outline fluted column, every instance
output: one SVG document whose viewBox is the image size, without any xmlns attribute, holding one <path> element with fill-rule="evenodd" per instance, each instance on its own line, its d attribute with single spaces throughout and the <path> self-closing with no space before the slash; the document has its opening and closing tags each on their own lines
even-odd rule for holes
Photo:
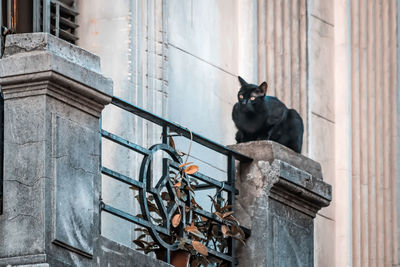
<svg viewBox="0 0 400 267">
<path fill-rule="evenodd" d="M 307 153 L 308 117 L 307 104 L 308 106 L 307 79 L 307 38 L 306 11 L 307 9 L 306 0 L 290 1 L 292 0 L 258 0 L 258 53 L 259 63 L 258 67 L 259 71 L 258 76 L 259 81 L 267 81 L 269 87 L 268 94 L 277 96 L 280 99 L 289 107 L 298 110 L 303 119 L 305 126 L 305 130 L 303 148 L 303 153 Z"/>
<path fill-rule="evenodd" d="M 396 167 L 397 131 L 397 59 L 396 55 L 397 31 L 397 1 L 381 0 L 377 1 L 351 1 L 351 64 L 352 130 L 352 198 L 353 218 L 352 222 L 353 234 L 353 266 L 386 266 L 398 264 L 397 257 L 396 208 L 396 187 L 397 171 Z"/>
</svg>

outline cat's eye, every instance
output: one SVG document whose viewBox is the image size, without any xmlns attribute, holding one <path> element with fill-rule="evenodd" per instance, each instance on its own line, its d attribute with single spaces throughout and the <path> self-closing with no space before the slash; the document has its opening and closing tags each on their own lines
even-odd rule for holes
<svg viewBox="0 0 400 267">
<path fill-rule="evenodd" d="M 242 99 L 243 99 L 243 95 L 239 95 L 239 98 Z"/>
<path fill-rule="evenodd" d="M 253 101 L 255 100 L 255 97 L 250 97 L 250 100 Z"/>
</svg>

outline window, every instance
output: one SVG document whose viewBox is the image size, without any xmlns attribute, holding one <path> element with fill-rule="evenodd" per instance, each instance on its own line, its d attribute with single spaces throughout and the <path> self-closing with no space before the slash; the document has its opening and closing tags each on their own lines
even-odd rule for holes
<svg viewBox="0 0 400 267">
<path fill-rule="evenodd" d="M 6 27 L 15 33 L 40 32 L 48 32 L 69 42 L 74 43 L 78 40 L 75 30 L 79 26 L 74 22 L 78 13 L 76 10 L 76 0 L 0 0 L 1 4 L 1 20 L 1 25 Z"/>
</svg>

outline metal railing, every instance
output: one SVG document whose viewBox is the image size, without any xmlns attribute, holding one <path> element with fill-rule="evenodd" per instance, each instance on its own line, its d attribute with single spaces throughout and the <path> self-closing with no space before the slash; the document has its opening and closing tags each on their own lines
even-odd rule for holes
<svg viewBox="0 0 400 267">
<path fill-rule="evenodd" d="M 166 187 L 172 195 L 172 185 L 169 179 L 169 171 L 173 169 L 177 170 L 182 162 L 181 158 L 175 149 L 171 146 L 169 137 L 171 133 L 190 139 L 199 144 L 219 153 L 227 156 L 227 181 L 222 182 L 199 172 L 190 175 L 202 183 L 195 188 L 201 190 L 213 188 L 217 190 L 226 192 L 228 205 L 234 205 L 235 194 L 239 193 L 235 188 L 235 159 L 244 162 L 249 162 L 253 160 L 246 156 L 217 143 L 191 131 L 175 123 L 169 121 L 114 96 L 112 102 L 113 105 L 138 116 L 162 127 L 162 143 L 153 145 L 149 148 L 145 148 L 116 135 L 105 130 L 101 129 L 101 137 L 109 140 L 119 145 L 134 151 L 144 156 L 140 169 L 138 181 L 103 166 L 101 168 L 102 174 L 133 187 L 139 191 L 140 208 L 142 213 L 141 218 L 118 209 L 102 201 L 101 206 L 102 211 L 106 212 L 123 219 L 146 228 L 150 233 L 152 238 L 159 246 L 165 250 L 165 261 L 170 262 L 170 252 L 178 249 L 178 244 L 170 244 L 164 241 L 163 237 L 170 235 L 171 226 L 170 222 L 173 214 L 179 208 L 185 209 L 185 205 L 193 208 L 190 197 L 185 201 L 178 201 L 173 206 L 168 208 L 164 207 L 160 195 L 162 188 Z M 159 151 L 163 151 L 170 156 L 163 159 L 163 176 L 154 187 L 152 181 L 151 161 L 154 154 Z M 215 249 L 207 248 L 209 254 L 230 264 L 230 266 L 234 266 L 237 262 L 234 251 L 234 239 L 229 237 L 228 244 L 228 253 L 223 253 Z M 163 221 L 162 225 L 157 225 L 152 222 L 146 197 L 147 194 L 151 194 L 154 198 L 160 210 Z M 204 210 L 194 208 L 193 212 L 198 215 L 217 222 L 222 222 L 215 214 Z M 184 218 L 182 221 L 184 227 L 187 222 Z M 246 234 L 250 234 L 248 230 L 244 229 Z"/>
</svg>

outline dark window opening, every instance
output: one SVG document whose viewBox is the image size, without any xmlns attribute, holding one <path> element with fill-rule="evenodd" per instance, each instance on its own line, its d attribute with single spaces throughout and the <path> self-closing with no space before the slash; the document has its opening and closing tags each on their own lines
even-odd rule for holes
<svg viewBox="0 0 400 267">
<path fill-rule="evenodd" d="M 76 33 L 76 29 L 78 26 L 75 22 L 78 13 L 76 10 L 76 0 L 0 0 L 1 6 L 0 18 L 1 25 L 6 27 L 13 33 L 44 32 L 48 32 L 69 42 L 74 43 L 78 40 Z"/>
</svg>

